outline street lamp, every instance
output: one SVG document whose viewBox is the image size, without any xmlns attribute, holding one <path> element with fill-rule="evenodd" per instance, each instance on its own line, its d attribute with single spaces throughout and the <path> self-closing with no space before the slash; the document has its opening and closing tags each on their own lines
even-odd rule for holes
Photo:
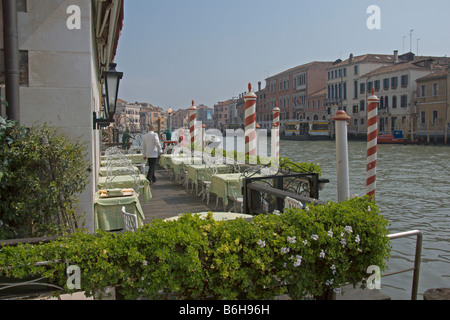
<svg viewBox="0 0 450 320">
<path fill-rule="evenodd" d="M 93 129 L 95 130 L 108 125 L 113 122 L 113 117 L 116 111 L 117 102 L 119 87 L 119 83 L 123 76 L 123 72 L 116 72 L 116 63 L 111 63 L 108 71 L 103 71 L 102 75 L 104 79 L 105 97 L 105 114 L 106 118 L 102 118 L 98 119 L 96 112 L 93 112 Z"/>
<path fill-rule="evenodd" d="M 169 108 L 168 111 L 168 128 L 169 132 L 172 132 L 172 128 L 171 117 L 172 112 L 173 112 L 171 108 Z"/>
</svg>

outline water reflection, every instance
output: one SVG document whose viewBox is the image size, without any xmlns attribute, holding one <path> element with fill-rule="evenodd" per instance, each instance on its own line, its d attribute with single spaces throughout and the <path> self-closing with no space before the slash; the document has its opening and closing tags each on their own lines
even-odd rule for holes
<svg viewBox="0 0 450 320">
<path fill-rule="evenodd" d="M 427 290 L 433 288 L 450 287 L 450 185 L 448 178 L 450 171 L 450 148 L 443 146 L 378 145 L 377 183 L 377 202 L 383 214 L 390 222 L 389 232 L 394 233 L 419 229 L 424 235 L 418 299 L 422 299 L 422 294 Z M 319 195 L 322 200 L 337 201 L 336 176 L 336 155 L 335 142 L 329 141 L 313 142 L 281 141 L 281 155 L 296 161 L 317 162 L 322 168 L 324 177 L 331 181 Z M 366 142 L 349 142 L 350 195 L 364 195 L 366 175 Z M 415 248 L 415 237 L 393 240 L 392 257 L 389 262 L 389 272 L 413 267 Z M 382 278 L 382 291 L 395 299 L 410 299 L 412 283 L 412 272 Z"/>
</svg>

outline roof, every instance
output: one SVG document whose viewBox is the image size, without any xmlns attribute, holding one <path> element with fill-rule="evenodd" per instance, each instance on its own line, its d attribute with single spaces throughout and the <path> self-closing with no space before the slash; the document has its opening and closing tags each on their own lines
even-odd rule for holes
<svg viewBox="0 0 450 320">
<path fill-rule="evenodd" d="M 339 59 L 335 61 L 333 65 L 331 66 L 334 68 L 342 66 L 344 66 L 356 63 L 394 63 L 394 55 L 378 54 L 363 54 L 365 55 L 356 56 L 350 55 L 350 56 L 347 60 L 343 61 Z"/>
<path fill-rule="evenodd" d="M 319 67 L 320 68 L 326 68 L 331 66 L 333 62 L 321 61 L 314 61 L 309 63 L 294 67 L 290 69 L 284 71 L 273 76 L 266 78 L 266 80 L 274 78 L 277 78 L 281 76 L 290 74 L 296 72 L 302 71 L 303 69 Z"/>
<path fill-rule="evenodd" d="M 419 70 L 426 71 L 433 70 L 433 68 L 437 68 L 442 69 L 446 64 L 446 59 L 441 62 L 435 58 L 431 57 L 416 57 L 415 60 L 409 61 L 401 61 L 397 63 L 381 67 L 362 76 L 363 77 L 368 77 L 373 76 L 405 70 L 416 70 L 421 71 Z M 439 65 L 438 63 L 444 63 L 443 65 Z"/>
<path fill-rule="evenodd" d="M 445 69 L 443 68 L 436 71 L 435 71 L 430 74 L 417 79 L 416 81 L 418 82 L 422 82 L 440 79 L 445 79 L 448 75 L 448 71 Z"/>
</svg>

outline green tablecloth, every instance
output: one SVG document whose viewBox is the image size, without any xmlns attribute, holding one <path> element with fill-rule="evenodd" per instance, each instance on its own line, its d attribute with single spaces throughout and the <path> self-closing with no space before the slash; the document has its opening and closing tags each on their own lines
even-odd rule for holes
<svg viewBox="0 0 450 320">
<path fill-rule="evenodd" d="M 111 184 L 111 188 L 126 189 L 135 189 L 135 181 L 133 177 L 129 175 L 125 175 L 123 176 L 117 176 L 113 177 Z M 138 189 L 140 199 L 144 202 L 148 202 L 152 197 L 152 195 L 149 181 L 147 180 L 145 176 L 141 174 L 139 177 L 140 182 L 139 187 L 139 191 Z M 107 177 L 99 177 L 98 186 L 99 189 L 106 189 L 106 181 Z"/>
<path fill-rule="evenodd" d="M 191 183 L 197 184 L 206 173 L 207 169 L 210 165 L 202 164 L 193 164 L 191 165 L 187 165 L 188 175 L 189 180 L 193 182 Z M 228 169 L 228 165 L 215 165 L 216 170 L 217 168 L 217 173 L 226 173 Z"/>
<path fill-rule="evenodd" d="M 233 195 L 230 187 L 233 185 L 239 185 L 242 179 L 242 173 L 232 173 L 230 174 L 217 174 L 212 176 L 210 192 L 214 194 L 218 197 L 222 199 L 225 208 L 228 204 L 228 197 Z M 238 192 L 238 196 L 242 197 L 242 192 Z"/>
<path fill-rule="evenodd" d="M 129 196 L 120 197 L 102 198 L 97 194 L 94 200 L 94 218 L 95 230 L 100 229 L 106 231 L 120 230 L 124 228 L 124 224 L 122 211 L 122 207 L 126 207 L 126 212 L 132 214 L 136 214 L 137 216 L 139 227 L 143 226 L 143 222 L 145 218 L 143 211 L 138 198 L 136 194 Z"/>
<path fill-rule="evenodd" d="M 117 175 L 126 175 L 129 174 L 125 172 L 130 169 L 127 167 L 112 167 L 111 166 L 110 171 L 114 176 Z M 99 170 L 99 176 L 102 177 L 106 177 L 107 175 L 107 167 L 100 167 Z M 131 170 L 135 172 L 136 174 L 140 174 L 140 169 L 135 166 L 131 166 Z"/>
<path fill-rule="evenodd" d="M 132 164 L 145 164 L 146 162 L 143 157 L 143 154 L 127 154 L 123 156 L 125 156 L 125 159 L 129 160 Z M 109 161 L 107 156 L 101 156 L 100 159 L 100 166 L 107 166 Z M 121 158 L 114 158 L 114 156 L 113 156 L 109 158 L 113 160 L 118 160 Z"/>
</svg>

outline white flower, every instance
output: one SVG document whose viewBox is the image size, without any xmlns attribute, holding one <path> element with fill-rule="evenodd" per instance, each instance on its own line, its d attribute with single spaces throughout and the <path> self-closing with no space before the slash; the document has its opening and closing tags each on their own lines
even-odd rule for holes
<svg viewBox="0 0 450 320">
<path fill-rule="evenodd" d="M 316 240 L 316 242 L 319 238 L 319 236 L 315 234 L 314 233 L 311 237 L 312 240 Z"/>
<path fill-rule="evenodd" d="M 264 248 L 266 244 L 265 245 L 265 241 L 262 241 L 260 238 L 259 241 L 256 243 L 262 248 Z"/>
<path fill-rule="evenodd" d="M 305 210 L 307 211 L 311 210 L 309 208 L 309 206 L 306 206 Z"/>
<path fill-rule="evenodd" d="M 320 258 L 325 258 L 325 252 L 322 250 L 320 254 Z"/>
<path fill-rule="evenodd" d="M 302 256 L 298 256 L 297 254 L 296 259 L 297 260 L 293 263 L 294 267 L 299 267 L 301 264 L 302 260 Z"/>
<path fill-rule="evenodd" d="M 145 259 L 142 264 L 143 266 L 147 266 L 148 263 Z"/>
<path fill-rule="evenodd" d="M 288 235 L 287 240 L 289 243 L 296 243 L 296 237 L 295 236 L 293 237 L 289 237 Z"/>
<path fill-rule="evenodd" d="M 290 252 L 290 248 L 286 247 L 282 247 L 281 250 L 282 253 L 285 254 Z"/>
<path fill-rule="evenodd" d="M 334 288 L 333 291 L 337 294 L 341 294 L 343 289 L 341 288 Z"/>
<path fill-rule="evenodd" d="M 346 244 L 346 239 L 342 238 L 340 241 L 340 243 L 344 248 Z"/>
<path fill-rule="evenodd" d="M 355 242 L 359 244 L 360 242 L 360 238 L 358 234 L 355 239 Z"/>
<path fill-rule="evenodd" d="M 278 210 L 274 210 L 273 213 L 274 215 L 278 215 L 279 216 L 280 215 L 280 211 Z"/>
<path fill-rule="evenodd" d="M 371 208 L 372 207 L 368 206 L 368 212 L 372 211 L 371 210 Z"/>
<path fill-rule="evenodd" d="M 329 279 L 331 280 L 327 280 L 325 284 L 327 285 L 325 286 L 331 286 L 333 284 L 334 280 L 335 279 Z"/>
<path fill-rule="evenodd" d="M 333 233 L 332 230 L 330 230 L 327 232 L 327 237 L 328 235 L 331 239 L 333 237 Z"/>
<path fill-rule="evenodd" d="M 351 233 L 353 232 L 352 227 L 350 226 L 346 226 L 344 229 L 346 232 Z"/>
<path fill-rule="evenodd" d="M 307 239 L 306 241 L 305 239 L 303 242 L 303 246 L 304 244 L 306 246 L 308 243 Z"/>
<path fill-rule="evenodd" d="M 336 272 L 336 266 L 333 264 L 330 268 L 332 270 L 333 276 Z"/>
</svg>

